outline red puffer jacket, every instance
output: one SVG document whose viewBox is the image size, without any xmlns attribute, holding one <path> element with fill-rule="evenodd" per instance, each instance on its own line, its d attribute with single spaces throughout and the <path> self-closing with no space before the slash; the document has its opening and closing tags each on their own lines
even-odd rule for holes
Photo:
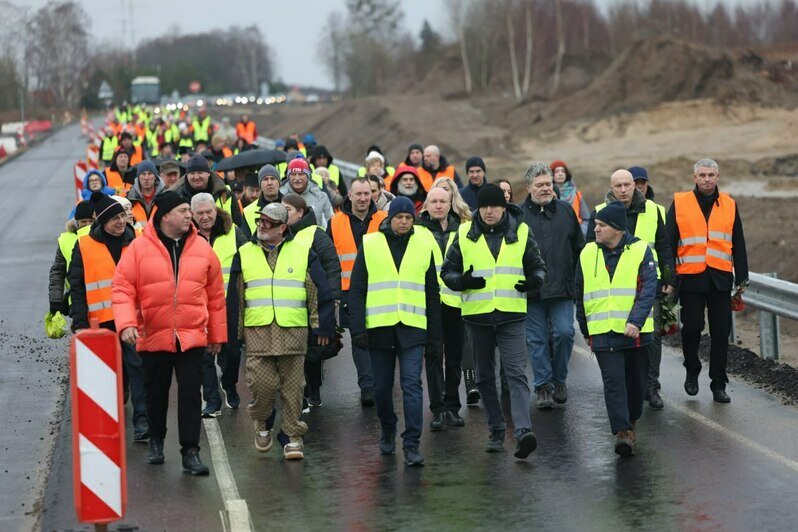
<svg viewBox="0 0 798 532">
<path fill-rule="evenodd" d="M 117 265 L 112 287 L 112 300 L 115 324 L 119 332 L 129 327 L 138 327 L 137 351 L 161 351 L 176 352 L 176 337 L 184 351 L 189 349 L 227 341 L 226 306 L 220 262 L 208 242 L 199 236 L 193 225 L 180 256 L 177 283 L 167 249 L 160 240 L 153 224 L 148 224 L 142 236 L 133 242 Z"/>
</svg>

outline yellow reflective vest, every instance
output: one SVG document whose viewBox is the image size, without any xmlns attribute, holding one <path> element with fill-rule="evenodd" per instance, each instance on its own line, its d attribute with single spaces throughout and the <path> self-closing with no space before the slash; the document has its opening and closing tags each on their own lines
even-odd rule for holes
<svg viewBox="0 0 798 532">
<path fill-rule="evenodd" d="M 233 259 L 237 251 L 235 227 L 232 227 L 230 231 L 226 234 L 217 236 L 212 246 L 220 262 L 225 291 L 225 297 L 227 294 L 230 272 Z"/>
<path fill-rule="evenodd" d="M 327 167 L 327 169 L 330 175 L 330 180 L 338 187 L 340 180 L 340 170 L 338 166 L 332 164 Z M 320 187 L 318 188 L 323 188 L 323 181 L 320 175 L 316 174 L 315 171 L 316 167 L 311 164 L 311 169 L 313 170 L 312 177 L 313 181 Z"/>
<path fill-rule="evenodd" d="M 649 244 L 655 263 L 657 279 L 661 279 L 658 257 L 655 247 L 656 237 L 656 233 L 658 225 L 658 218 L 661 213 L 663 221 L 665 220 L 664 208 L 651 200 L 646 200 L 644 212 L 638 214 L 634 235 L 643 241 Z M 595 209 L 597 213 L 607 205 L 606 202 L 599 205 Z"/>
<path fill-rule="evenodd" d="M 442 303 L 454 308 L 460 308 L 462 304 L 462 293 L 449 289 L 442 281 L 440 274 L 444 258 L 454 239 L 456 232 L 452 230 L 449 234 L 446 246 L 443 254 L 433 234 L 427 227 L 417 225 L 413 227 L 418 234 L 431 239 L 433 246 L 433 252 L 440 290 L 440 297 Z"/>
<path fill-rule="evenodd" d="M 525 278 L 523 266 L 523 258 L 526 248 L 529 231 L 528 225 L 523 223 L 518 226 L 517 233 L 518 240 L 510 245 L 503 239 L 497 260 L 494 258 L 483 235 L 475 242 L 467 237 L 472 221 L 460 225 L 458 238 L 463 260 L 463 272 L 474 266 L 473 276 L 485 278 L 486 286 L 481 289 L 469 289 L 462 292 L 462 316 L 486 314 L 495 310 L 514 313 L 527 313 L 527 295 L 515 289 L 515 285 Z"/>
<path fill-rule="evenodd" d="M 239 249 L 244 287 L 245 308 L 244 313 L 244 327 L 255 327 L 269 325 L 275 321 L 281 327 L 308 327 L 309 323 L 307 301 L 306 280 L 310 247 L 306 240 L 295 239 L 282 243 L 274 272 L 270 267 L 263 249 L 257 244 L 251 242 L 244 245 Z"/>
<path fill-rule="evenodd" d="M 393 260 L 385 235 L 380 232 L 364 235 L 362 245 L 368 276 L 366 303 L 366 329 L 393 326 L 401 322 L 405 325 L 422 329 L 427 328 L 425 280 L 432 258 L 433 249 L 437 244 L 415 232 L 410 237 L 398 271 Z"/>
<path fill-rule="evenodd" d="M 583 299 L 589 336 L 613 332 L 624 335 L 630 313 L 634 305 L 639 269 L 641 263 L 644 259 L 648 244 L 641 239 L 625 247 L 620 257 L 611 280 L 604 261 L 603 252 L 595 242 L 587 243 L 580 256 L 580 264 L 584 280 L 584 292 Z M 652 310 L 647 318 L 640 332 L 649 333 L 654 331 Z"/>
<path fill-rule="evenodd" d="M 202 142 L 208 143 L 209 139 L 208 130 L 211 124 L 211 120 L 210 116 L 206 116 L 202 121 L 198 121 L 198 117 L 194 117 L 192 122 L 193 134 L 193 139 L 195 143 Z"/>
</svg>

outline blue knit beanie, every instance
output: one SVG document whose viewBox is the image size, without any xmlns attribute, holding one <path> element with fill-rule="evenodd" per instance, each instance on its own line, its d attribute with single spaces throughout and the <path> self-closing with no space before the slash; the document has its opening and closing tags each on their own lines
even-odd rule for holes
<svg viewBox="0 0 798 532">
<path fill-rule="evenodd" d="M 618 230 L 625 231 L 627 230 L 627 210 L 623 203 L 618 201 L 615 201 L 610 203 L 596 213 L 595 220 L 599 220 Z"/>
<path fill-rule="evenodd" d="M 405 213 L 415 217 L 415 208 L 413 202 L 408 198 L 404 196 L 399 196 L 390 202 L 388 214 L 388 220 L 401 213 Z"/>
</svg>

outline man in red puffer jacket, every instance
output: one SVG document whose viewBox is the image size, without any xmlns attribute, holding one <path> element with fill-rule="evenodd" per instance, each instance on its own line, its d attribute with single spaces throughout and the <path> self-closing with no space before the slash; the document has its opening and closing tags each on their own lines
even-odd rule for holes
<svg viewBox="0 0 798 532">
<path fill-rule="evenodd" d="M 209 471 L 199 458 L 199 444 L 201 420 L 201 394 L 203 355 L 206 349 L 214 355 L 219 353 L 221 345 L 227 341 L 226 305 L 220 262 L 208 242 L 199 236 L 193 225 L 189 202 L 174 192 L 168 190 L 155 199 L 157 211 L 145 229 L 142 237 L 135 240 L 117 265 L 112 287 L 112 301 L 115 325 L 123 342 L 135 343 L 142 361 L 147 399 L 147 414 L 150 421 L 150 446 L 147 460 L 151 465 L 164 463 L 163 445 L 172 373 L 176 373 L 178 384 L 178 426 L 184 472 L 194 475 L 207 475 Z"/>
</svg>

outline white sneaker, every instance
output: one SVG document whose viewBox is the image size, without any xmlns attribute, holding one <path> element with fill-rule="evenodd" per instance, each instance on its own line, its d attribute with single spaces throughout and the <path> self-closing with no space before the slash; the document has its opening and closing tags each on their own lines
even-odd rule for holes
<svg viewBox="0 0 798 532">
<path fill-rule="evenodd" d="M 293 441 L 288 443 L 284 448 L 284 458 L 287 460 L 302 460 L 304 457 L 303 448 L 303 444 L 300 439 L 300 441 Z"/>
</svg>

